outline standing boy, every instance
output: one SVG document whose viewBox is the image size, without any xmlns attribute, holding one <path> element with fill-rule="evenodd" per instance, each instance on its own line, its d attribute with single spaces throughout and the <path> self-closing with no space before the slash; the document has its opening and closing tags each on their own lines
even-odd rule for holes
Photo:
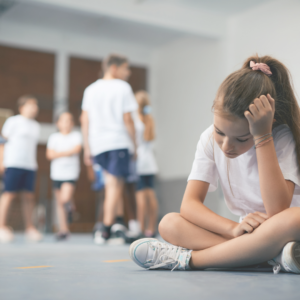
<svg viewBox="0 0 300 300">
<path fill-rule="evenodd" d="M 103 227 L 102 232 L 95 232 L 95 242 L 102 245 L 110 236 L 110 230 L 115 220 L 117 208 L 122 200 L 122 194 L 124 183 L 124 179 L 129 175 L 129 162 L 130 158 L 128 149 L 134 144 L 134 153 L 136 153 L 135 127 L 130 113 L 137 110 L 137 104 L 130 85 L 125 80 L 129 79 L 130 73 L 129 64 L 127 58 L 119 55 L 112 54 L 106 58 L 103 64 L 104 78 L 96 81 L 86 88 L 83 98 L 81 119 L 84 144 L 84 158 L 86 166 L 92 164 L 91 158 L 94 157 L 95 162 L 100 164 L 105 171 L 105 191 Z"/>
<path fill-rule="evenodd" d="M 37 146 L 40 132 L 40 125 L 34 120 L 38 113 L 38 104 L 36 99 L 32 96 L 21 96 L 17 102 L 20 114 L 15 116 L 9 117 L 4 124 L 2 130 L 2 135 L 7 141 L 4 150 L 4 165 L 5 169 L 4 178 L 4 191 L 0 200 L 0 242 L 7 243 L 13 241 L 13 233 L 6 225 L 6 221 L 10 205 L 12 201 L 16 196 L 18 192 L 22 192 L 22 203 L 25 225 L 25 231 L 27 239 L 31 241 L 40 241 L 43 237 L 34 226 L 32 220 L 32 216 L 34 208 L 34 196 L 35 178 L 37 166 L 36 155 Z"/>
</svg>

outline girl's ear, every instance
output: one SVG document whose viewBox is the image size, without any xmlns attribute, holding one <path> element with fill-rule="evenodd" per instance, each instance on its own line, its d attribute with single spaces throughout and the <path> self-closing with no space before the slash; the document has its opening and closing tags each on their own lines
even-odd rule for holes
<svg viewBox="0 0 300 300">
<path fill-rule="evenodd" d="M 273 125 L 276 121 L 276 119 L 273 119 Z"/>
</svg>

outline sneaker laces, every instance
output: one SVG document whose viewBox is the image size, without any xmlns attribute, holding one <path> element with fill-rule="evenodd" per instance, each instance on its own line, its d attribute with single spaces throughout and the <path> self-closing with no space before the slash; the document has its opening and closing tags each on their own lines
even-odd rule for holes
<svg viewBox="0 0 300 300">
<path fill-rule="evenodd" d="M 273 260 L 269 260 L 268 263 L 273 266 L 273 271 L 275 275 L 277 274 L 281 271 L 282 267 L 280 263 L 276 262 Z"/>
<path fill-rule="evenodd" d="M 149 268 L 150 269 L 156 269 L 172 264 L 176 263 L 176 265 L 172 268 L 171 272 L 172 271 L 179 267 L 180 261 L 179 263 L 179 258 L 181 251 L 184 248 L 157 242 L 156 241 L 157 245 L 153 246 L 155 247 L 155 251 L 153 257 L 153 259 L 146 262 L 150 263 L 154 261 L 154 265 Z"/>
</svg>

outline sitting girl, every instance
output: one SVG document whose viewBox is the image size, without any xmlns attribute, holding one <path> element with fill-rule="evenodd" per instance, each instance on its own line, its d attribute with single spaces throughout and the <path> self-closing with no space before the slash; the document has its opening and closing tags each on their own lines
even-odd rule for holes
<svg viewBox="0 0 300 300">
<path fill-rule="evenodd" d="M 244 267 L 268 261 L 274 268 L 274 273 L 283 272 L 300 273 L 300 177 L 299 173 L 300 157 L 300 113 L 298 104 L 291 85 L 289 72 L 283 64 L 269 56 L 259 57 L 254 56 L 247 59 L 241 69 L 229 75 L 221 85 L 213 104 L 214 124 L 202 133 L 198 144 L 192 169 L 179 213 L 170 213 L 163 218 L 159 226 L 160 235 L 170 244 L 162 243 L 155 239 L 144 239 L 134 242 L 130 248 L 130 255 L 134 262 L 143 268 L 156 269 L 174 269 L 183 270 L 213 268 Z M 215 191 L 219 180 L 228 208 L 241 218 L 239 223 L 224 218 L 211 211 L 203 204 L 208 191 Z"/>
</svg>

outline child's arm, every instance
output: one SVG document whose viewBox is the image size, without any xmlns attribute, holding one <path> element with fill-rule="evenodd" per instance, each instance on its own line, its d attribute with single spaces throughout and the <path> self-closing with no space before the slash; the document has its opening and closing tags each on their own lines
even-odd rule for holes
<svg viewBox="0 0 300 300">
<path fill-rule="evenodd" d="M 91 152 L 90 149 L 88 137 L 89 135 L 89 123 L 88 112 L 83 110 L 80 117 L 81 127 L 82 135 L 83 139 L 84 155 L 84 162 L 86 166 L 91 166 L 92 164 Z"/>
<path fill-rule="evenodd" d="M 180 215 L 187 220 L 192 223 L 202 228 L 224 236 L 231 237 L 233 236 L 232 231 L 233 229 L 238 223 L 235 222 L 220 216 L 212 211 L 203 204 L 209 187 L 209 183 L 197 180 L 190 180 L 187 185 L 187 187 L 183 199 L 180 211 Z"/>
<path fill-rule="evenodd" d="M 76 146 L 70 150 L 61 152 L 58 152 L 52 149 L 47 149 L 46 154 L 46 156 L 48 160 L 52 160 L 57 158 L 71 156 L 77 154 L 79 154 L 81 151 L 81 145 L 78 145 Z"/>
<path fill-rule="evenodd" d="M 123 118 L 125 126 L 131 138 L 134 145 L 134 149 L 135 155 L 136 156 L 137 145 L 136 144 L 135 128 L 133 120 L 130 112 L 128 112 L 123 114 Z"/>
<path fill-rule="evenodd" d="M 145 125 L 144 138 L 146 141 L 150 141 L 154 140 L 155 136 L 154 126 L 154 122 L 151 116 L 149 115 L 145 115 L 144 118 Z"/>
<path fill-rule="evenodd" d="M 197 180 L 189 180 L 183 199 L 180 211 L 180 215 L 188 221 L 204 229 L 221 235 L 227 238 L 234 238 L 240 236 L 245 233 L 251 233 L 265 221 L 268 219 L 267 215 L 263 213 L 257 212 L 250 214 L 240 223 L 238 223 L 220 216 L 212 211 L 203 204 L 205 198 L 209 187 L 209 183 Z"/>
<path fill-rule="evenodd" d="M 2 144 L 0 144 L 0 174 L 3 174 L 4 172 L 4 168 L 5 170 L 3 162 L 4 156 L 4 145 Z"/>
<path fill-rule="evenodd" d="M 273 141 L 271 141 L 256 149 L 261 193 L 265 208 L 268 216 L 270 217 L 290 207 L 294 191 L 295 185 L 294 183 L 285 179 L 279 165 Z M 254 100 L 254 103 L 249 106 L 250 112 L 246 111 L 245 115 L 249 122 L 250 130 L 254 140 L 264 135 L 272 132 L 272 127 L 275 110 L 275 101 L 268 93 L 267 97 L 263 96 Z"/>
</svg>

